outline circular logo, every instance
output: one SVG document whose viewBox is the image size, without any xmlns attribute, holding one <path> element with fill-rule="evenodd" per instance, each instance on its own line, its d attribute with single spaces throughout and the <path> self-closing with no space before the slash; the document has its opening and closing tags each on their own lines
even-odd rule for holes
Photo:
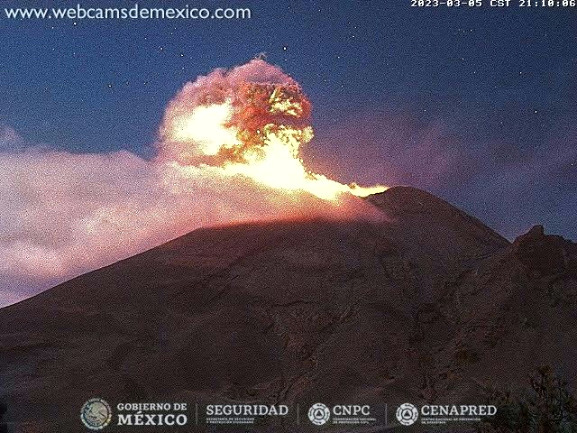
<svg viewBox="0 0 577 433">
<path fill-rule="evenodd" d="M 396 414 L 396 418 L 401 424 L 405 426 L 409 426 L 413 424 L 417 421 L 419 414 L 417 408 L 413 405 L 409 403 L 404 403 L 397 408 Z"/>
<path fill-rule="evenodd" d="M 106 427 L 111 422 L 112 416 L 112 411 L 110 405 L 105 400 L 98 398 L 93 398 L 84 403 L 81 409 L 80 419 L 88 429 L 95 430 L 100 430 Z"/>
<path fill-rule="evenodd" d="M 330 416 L 330 411 L 327 406 L 322 403 L 316 403 L 309 408 L 308 415 L 309 419 L 313 424 L 318 426 L 323 425 L 329 420 Z"/>
</svg>

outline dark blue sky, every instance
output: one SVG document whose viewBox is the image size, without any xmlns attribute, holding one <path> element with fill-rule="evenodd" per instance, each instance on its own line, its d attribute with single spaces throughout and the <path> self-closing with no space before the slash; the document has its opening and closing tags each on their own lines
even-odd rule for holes
<svg viewBox="0 0 577 433">
<path fill-rule="evenodd" d="M 539 221 L 551 231 L 576 239 L 577 180 L 576 151 L 577 89 L 575 83 L 577 64 L 577 10 L 528 8 L 488 8 L 466 8 L 411 9 L 409 0 L 319 0 L 186 2 L 170 1 L 170 5 L 251 7 L 252 20 L 136 21 L 40 20 L 18 21 L 0 19 L 0 122 L 17 130 L 26 140 L 76 152 L 100 152 L 123 149 L 149 156 L 165 105 L 184 83 L 217 67 L 230 67 L 245 62 L 261 52 L 300 82 L 312 102 L 316 137 L 305 154 L 315 168 L 324 169 L 341 180 L 416 185 L 442 196 L 512 238 Z M 4 1 L 0 6 L 55 6 L 55 2 Z M 133 3 L 120 0 L 106 3 L 91 0 L 84 6 L 109 5 L 130 7 Z M 168 6 L 168 2 L 147 2 L 143 6 Z M 58 6 L 73 6 L 72 2 L 57 2 Z"/>
</svg>

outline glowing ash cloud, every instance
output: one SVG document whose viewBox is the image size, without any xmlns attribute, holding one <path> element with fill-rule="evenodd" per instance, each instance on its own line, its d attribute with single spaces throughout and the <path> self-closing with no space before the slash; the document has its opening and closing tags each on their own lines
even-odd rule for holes
<svg viewBox="0 0 577 433">
<path fill-rule="evenodd" d="M 267 186 L 289 192 L 306 191 L 324 200 L 338 200 L 340 195 L 348 193 L 359 196 L 365 196 L 386 190 L 382 185 L 366 188 L 354 184 L 344 185 L 307 169 L 300 157 L 300 149 L 313 139 L 313 130 L 310 124 L 311 104 L 298 84 L 278 68 L 256 58 L 247 64 L 230 70 L 218 69 L 186 85 L 168 106 L 161 129 L 160 157 L 182 166 L 207 166 L 218 167 L 224 176 L 243 175 Z"/>
<path fill-rule="evenodd" d="M 352 195 L 365 195 L 374 190 L 344 185 L 308 171 L 299 157 L 299 148 L 311 140 L 310 104 L 297 84 L 279 69 L 258 59 L 229 71 L 217 70 L 186 85 L 168 106 L 159 136 L 159 155 L 151 162 L 124 151 L 108 154 L 71 154 L 28 144 L 11 128 L 0 125 L 0 306 L 19 300 L 66 279 L 135 254 L 203 226 L 278 219 L 368 219 L 383 218 L 381 213 Z"/>
</svg>

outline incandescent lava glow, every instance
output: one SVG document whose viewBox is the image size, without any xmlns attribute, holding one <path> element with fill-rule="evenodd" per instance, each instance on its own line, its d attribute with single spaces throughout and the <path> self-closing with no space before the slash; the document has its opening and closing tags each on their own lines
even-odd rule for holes
<svg viewBox="0 0 577 433">
<path fill-rule="evenodd" d="M 314 135 L 311 124 L 311 105 L 298 83 L 280 69 L 260 59 L 254 59 L 248 63 L 230 70 L 218 69 L 187 84 L 168 105 L 160 131 L 159 158 L 170 163 L 186 177 L 187 169 L 209 166 L 213 169 L 205 172 L 228 176 L 245 176 L 260 184 L 289 193 L 306 191 L 322 199 L 336 201 L 341 194 L 350 194 L 362 197 L 384 191 L 385 186 L 361 187 L 355 184 L 345 185 L 320 174 L 313 173 L 306 168 L 300 156 L 300 149 L 312 140 Z"/>
</svg>

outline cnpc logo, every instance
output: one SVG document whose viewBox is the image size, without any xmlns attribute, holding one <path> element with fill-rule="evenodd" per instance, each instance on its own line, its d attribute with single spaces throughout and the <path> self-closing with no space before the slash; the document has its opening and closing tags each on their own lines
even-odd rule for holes
<svg viewBox="0 0 577 433">
<path fill-rule="evenodd" d="M 371 415 L 370 405 L 334 405 L 331 409 L 323 403 L 315 403 L 309 408 L 308 417 L 312 424 L 319 426 L 326 424 L 330 420 L 331 416 L 337 417 L 356 416 L 362 416 L 367 417 Z"/>
</svg>

